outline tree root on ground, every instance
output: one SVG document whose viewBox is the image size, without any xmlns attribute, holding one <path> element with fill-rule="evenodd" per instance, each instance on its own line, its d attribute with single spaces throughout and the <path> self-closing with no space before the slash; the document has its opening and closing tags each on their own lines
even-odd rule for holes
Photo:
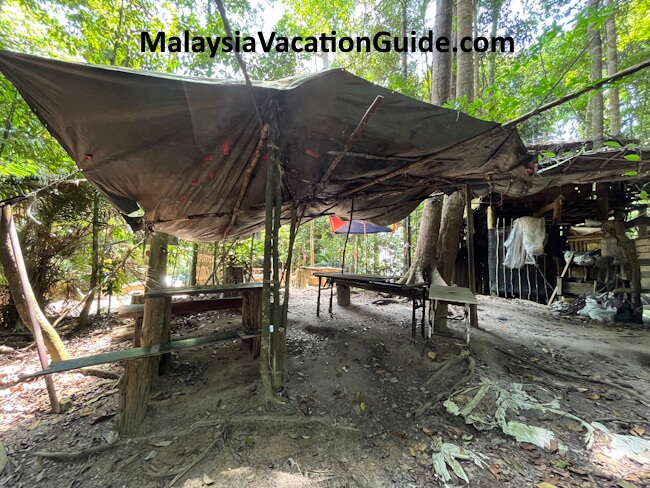
<svg viewBox="0 0 650 488">
<path fill-rule="evenodd" d="M 594 378 L 589 376 L 584 376 L 563 370 L 555 369 L 538 364 L 516 355 L 496 346 L 492 346 L 501 353 L 513 358 L 523 363 L 541 371 L 557 376 L 568 378 L 580 381 L 589 382 L 604 385 L 618 389 L 623 392 L 624 392 L 645 406 L 650 407 L 650 403 L 645 399 L 647 398 L 637 392 L 630 387 L 614 382 L 610 380 Z"/>
<path fill-rule="evenodd" d="M 223 432 L 222 430 L 215 438 L 206 449 L 189 464 L 184 468 L 174 477 L 170 483 L 165 486 L 165 488 L 169 488 L 173 486 L 178 480 L 192 468 L 201 460 L 203 459 L 214 446 L 217 442 L 223 440 L 221 439 Z"/>
<path fill-rule="evenodd" d="M 468 364 L 467 371 L 463 377 L 446 390 L 437 394 L 435 398 L 423 404 L 413 412 L 413 417 L 418 418 L 425 414 L 432 407 L 444 399 L 452 395 L 473 378 L 475 374 L 476 361 L 467 349 L 463 349 L 457 356 L 449 359 L 440 365 L 429 378 L 425 381 L 424 386 L 427 386 L 439 381 L 446 372 L 454 366 L 466 360 Z"/>
<path fill-rule="evenodd" d="M 278 423 L 304 424 L 317 423 L 330 428 L 355 432 L 360 432 L 360 430 L 354 427 L 341 424 L 333 424 L 324 418 L 307 416 L 303 417 L 293 416 L 271 415 L 266 416 L 264 415 L 236 415 L 227 420 L 227 423 L 263 422 Z"/>
<path fill-rule="evenodd" d="M 315 423 L 330 428 L 354 432 L 361 432 L 357 428 L 341 424 L 333 424 L 325 418 L 315 417 L 281 416 L 283 415 L 253 415 L 249 416 L 245 415 L 236 415 L 229 418 L 198 421 L 184 431 L 176 432 L 171 431 L 153 434 L 149 436 L 129 439 L 119 440 L 111 444 L 104 444 L 80 450 L 67 452 L 55 451 L 38 451 L 33 453 L 33 456 L 51 459 L 57 461 L 69 461 L 85 458 L 93 454 L 119 447 L 124 447 L 131 444 L 137 443 L 148 442 L 157 437 L 179 437 L 187 435 L 199 428 L 203 428 L 223 425 L 224 429 L 227 425 L 235 423 L 260 422 L 277 423 L 306 424 Z"/>
</svg>

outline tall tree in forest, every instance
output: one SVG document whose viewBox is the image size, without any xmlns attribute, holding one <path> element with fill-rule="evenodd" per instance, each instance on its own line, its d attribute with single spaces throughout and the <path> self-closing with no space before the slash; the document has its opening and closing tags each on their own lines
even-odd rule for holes
<svg viewBox="0 0 650 488">
<path fill-rule="evenodd" d="M 606 21 L 605 27 L 606 31 L 607 59 L 606 69 L 608 77 L 614 74 L 618 71 L 618 49 L 616 19 L 616 6 L 612 0 L 605 0 L 605 6 L 615 8 L 611 15 Z M 614 137 L 621 137 L 621 121 L 619 88 L 614 84 L 608 88 L 609 118 L 610 135 Z"/>
<path fill-rule="evenodd" d="M 473 52 L 464 52 L 461 48 L 461 41 L 465 38 L 471 38 L 472 34 L 473 15 L 474 9 L 472 0 L 456 0 L 457 20 L 456 18 L 457 29 L 458 49 L 456 54 L 457 58 L 456 97 L 461 103 L 469 103 L 473 100 L 474 94 L 474 83 L 473 85 L 474 70 L 473 63 L 474 59 Z"/>
<path fill-rule="evenodd" d="M 31 329 L 31 323 L 29 309 L 30 305 L 34 307 L 38 323 L 43 332 L 43 336 L 46 347 L 53 362 L 71 358 L 59 336 L 43 312 L 35 297 L 31 284 L 25 288 L 28 293 L 24 293 L 16 259 L 11 243 L 9 229 L 8 213 L 3 211 L 0 217 L 0 262 L 3 268 L 12 297 L 22 322 Z"/>
<path fill-rule="evenodd" d="M 454 269 L 463 220 L 464 200 L 462 192 L 457 191 L 443 200 L 428 199 L 425 203 L 414 257 L 410 268 L 400 282 L 408 283 L 426 281 L 437 284 L 450 284 Z M 433 57 L 431 103 L 442 106 L 449 100 L 451 88 L 451 57 L 449 53 L 436 53 Z M 458 70 L 456 94 L 460 101 L 471 102 L 473 97 L 473 53 L 464 53 L 465 57 L 458 57 Z M 434 30 L 436 36 L 446 36 L 451 37 L 453 4 L 451 0 L 438 0 L 436 4 L 436 14 Z M 464 15 L 464 31 L 459 30 L 457 39 L 472 35 L 473 5 L 471 1 L 460 1 L 455 5 L 460 14 Z M 447 307 L 440 307 L 433 327 L 438 331 L 445 331 Z M 461 76 L 466 78 L 461 82 Z"/>
<path fill-rule="evenodd" d="M 80 313 L 77 323 L 77 328 L 83 328 L 86 324 L 96 291 L 99 277 L 99 218 L 100 196 L 99 192 L 95 191 L 93 201 L 92 243 L 91 272 L 89 283 L 90 292 Z"/>
<path fill-rule="evenodd" d="M 589 104 L 589 125 L 588 129 L 595 148 L 602 147 L 604 139 L 604 100 L 602 90 L 597 90 L 590 99 Z M 603 77 L 602 49 L 602 41 L 600 33 L 600 27 L 593 22 L 590 22 L 587 29 L 590 57 L 590 79 L 593 83 L 599 80 Z M 590 15 L 594 15 L 599 8 L 600 4 L 600 0 L 588 0 L 588 7 L 590 11 Z"/>
</svg>

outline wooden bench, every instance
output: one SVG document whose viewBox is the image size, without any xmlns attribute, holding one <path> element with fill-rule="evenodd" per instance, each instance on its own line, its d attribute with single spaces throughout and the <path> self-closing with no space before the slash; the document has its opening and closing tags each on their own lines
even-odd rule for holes
<svg viewBox="0 0 650 488">
<path fill-rule="evenodd" d="M 318 277 L 317 317 L 320 315 L 320 308 L 321 290 L 330 289 L 330 295 L 329 312 L 332 313 L 333 289 L 336 284 L 338 306 L 344 307 L 350 305 L 350 288 L 359 288 L 384 293 L 391 295 L 405 297 L 412 301 L 412 337 L 416 336 L 416 310 L 422 308 L 422 317 L 421 322 L 422 332 L 424 336 L 425 318 L 425 308 L 428 286 L 427 282 L 408 285 L 396 283 L 397 277 L 387 277 L 381 276 L 338 272 L 334 273 L 329 273 L 315 273 L 314 276 Z"/>
<path fill-rule="evenodd" d="M 171 302 L 171 315 L 186 315 L 210 311 L 236 309 L 242 309 L 243 297 L 227 297 L 225 298 L 198 300 L 180 300 Z M 138 304 L 122 305 L 118 310 L 118 319 L 142 318 L 144 315 L 144 303 Z"/>
<path fill-rule="evenodd" d="M 164 354 L 174 351 L 228 340 L 241 339 L 248 342 L 255 358 L 259 356 L 262 319 L 262 283 L 241 283 L 239 284 L 226 284 L 180 288 L 168 288 L 153 290 L 145 294 L 144 298 L 146 303 L 147 298 L 166 298 L 167 313 L 172 313 L 175 309 L 182 311 L 191 309 L 196 311 L 202 302 L 208 302 L 205 306 L 214 307 L 216 302 L 221 302 L 222 309 L 231 308 L 239 301 L 242 309 L 242 329 L 219 332 L 204 337 L 185 339 L 143 347 L 136 347 L 126 350 L 83 357 L 52 363 L 46 370 L 20 375 L 19 379 L 24 379 L 54 373 L 73 370 L 95 365 Z M 243 293 L 241 297 L 230 297 L 224 298 L 173 302 L 171 297 L 188 295 L 197 296 L 239 291 Z M 121 319 L 129 315 L 135 319 L 142 318 L 139 306 L 144 313 L 145 304 L 134 304 L 125 307 L 137 307 L 124 310 Z"/>
</svg>

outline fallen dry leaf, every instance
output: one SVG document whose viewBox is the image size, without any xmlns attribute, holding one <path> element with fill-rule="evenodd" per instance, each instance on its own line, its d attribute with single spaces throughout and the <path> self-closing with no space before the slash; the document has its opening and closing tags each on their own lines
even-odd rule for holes
<svg viewBox="0 0 650 488">
<path fill-rule="evenodd" d="M 26 429 L 29 430 L 34 430 L 40 424 L 41 420 L 42 419 L 39 419 L 35 421 Z"/>
<path fill-rule="evenodd" d="M 490 464 L 489 466 L 488 464 L 488 468 L 493 475 L 495 477 L 496 481 L 500 481 L 500 475 L 501 471 L 499 467 L 495 464 Z"/>
<path fill-rule="evenodd" d="M 555 485 L 547 482 L 541 482 L 536 484 L 535 483 L 535 487 L 540 488 L 559 488 Z"/>
<path fill-rule="evenodd" d="M 393 432 L 393 436 L 394 435 L 399 438 L 404 439 L 405 439 L 409 436 L 405 433 L 401 432 Z"/>
<path fill-rule="evenodd" d="M 409 453 L 412 457 L 416 457 L 418 455 L 413 447 L 409 447 L 408 449 Z"/>
<path fill-rule="evenodd" d="M 427 354 L 428 357 L 433 360 L 436 358 L 436 353 L 432 351 L 429 351 Z"/>
<path fill-rule="evenodd" d="M 366 410 L 366 406 L 365 402 L 361 402 L 360 405 L 359 405 L 362 412 Z"/>
<path fill-rule="evenodd" d="M 632 434 L 640 437 L 641 436 L 645 433 L 645 429 L 643 426 L 636 424 L 630 429 L 630 433 Z"/>
<path fill-rule="evenodd" d="M 590 399 L 595 401 L 600 399 L 600 395 L 599 395 L 596 393 L 593 394 L 589 396 Z"/>
<path fill-rule="evenodd" d="M 169 446 L 172 442 L 173 441 L 160 441 L 156 442 L 153 442 L 152 445 L 156 447 L 165 447 Z"/>
<path fill-rule="evenodd" d="M 203 480 L 204 484 L 206 485 L 210 485 L 214 484 L 214 480 L 211 479 L 208 475 L 204 473 Z"/>
<path fill-rule="evenodd" d="M 436 432 L 433 430 L 429 429 L 425 427 L 424 429 L 423 427 L 423 431 L 426 435 L 431 436 L 435 435 Z"/>
<path fill-rule="evenodd" d="M 588 391 L 588 388 L 580 387 L 576 387 L 577 391 L 582 392 L 580 393 Z"/>
</svg>

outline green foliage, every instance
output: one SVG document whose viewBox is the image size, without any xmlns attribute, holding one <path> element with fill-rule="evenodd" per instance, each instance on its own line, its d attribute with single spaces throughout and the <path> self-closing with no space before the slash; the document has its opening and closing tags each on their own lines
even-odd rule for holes
<svg viewBox="0 0 650 488">
<path fill-rule="evenodd" d="M 624 69 L 650 57 L 650 0 L 633 0 L 594 10 L 583 7 L 585 2 L 574 0 L 527 2 L 524 8 L 512 0 L 483 0 L 477 3 L 477 33 L 489 37 L 493 23 L 498 35 L 510 35 L 517 41 L 515 54 L 482 53 L 477 55 L 478 90 L 473 100 L 449 100 L 446 107 L 502 123 L 589 84 L 588 24 L 601 28 L 612 15 L 618 24 L 619 69 Z M 144 31 L 177 34 L 187 29 L 194 35 L 224 36 L 224 26 L 212 0 L 117 0 L 0 0 L 0 48 L 68 60 L 198 76 L 242 79 L 233 55 L 220 53 L 213 59 L 207 54 L 140 53 L 139 32 Z M 71 289 L 83 289 L 90 273 L 89 234 L 92 216 L 92 188 L 81 185 L 52 188 L 21 204 L 17 212 L 33 270 L 46 263 L 47 272 L 42 278 L 44 287 L 60 291 L 59 283 L 67 283 Z M 279 35 L 304 36 L 337 31 L 337 35 L 370 36 L 381 30 L 400 35 L 403 0 L 335 0 L 331 2 L 288 0 L 261 2 L 230 0 L 224 3 L 233 29 L 244 35 L 273 30 Z M 31 192 L 77 170 L 75 164 L 51 136 L 8 81 L 0 75 L 0 197 L 6 198 Z M 252 78 L 266 80 L 312 72 L 324 67 L 343 68 L 383 86 L 428 102 L 431 89 L 430 58 L 428 54 L 408 53 L 406 77 L 402 71 L 400 53 L 340 53 L 320 54 L 271 52 L 244 54 Z M 519 129 L 526 143 L 585 138 L 588 94 L 527 121 Z M 400 229 L 391 235 L 350 236 L 346 258 L 348 269 L 391 274 L 401 271 L 403 243 Z M 650 69 L 616 83 L 620 93 L 624 136 L 646 143 L 650 138 Z M 112 272 L 135 237 L 106 203 L 102 203 L 101 257 L 103 273 Z M 217 279 L 221 278 L 223 266 L 234 265 L 250 268 L 261 266 L 263 239 L 256 238 L 201 245 L 201 252 L 218 257 Z M 315 219 L 315 264 L 323 266 L 340 266 L 344 236 L 331 234 L 327 217 Z M 434 2 L 430 0 L 407 1 L 407 32 L 424 33 L 433 27 Z M 169 276 L 187 284 L 192 256 L 192 243 L 179 242 L 170 246 Z M 298 229 L 293 267 L 309 263 L 309 224 Z M 144 256 L 138 256 L 129 272 L 117 276 L 113 285 L 132 280 Z M 281 260 L 288 258 L 288 229 L 281 229 Z M 412 215 L 413 235 L 417 235 L 421 207 Z M 641 160 L 638 154 L 632 153 L 624 157 L 632 162 Z M 605 145 L 617 149 L 622 145 L 611 139 Z M 542 153 L 539 159 L 556 157 L 553 153 Z M 269 25 L 268 18 L 278 19 L 275 26 Z"/>
</svg>

